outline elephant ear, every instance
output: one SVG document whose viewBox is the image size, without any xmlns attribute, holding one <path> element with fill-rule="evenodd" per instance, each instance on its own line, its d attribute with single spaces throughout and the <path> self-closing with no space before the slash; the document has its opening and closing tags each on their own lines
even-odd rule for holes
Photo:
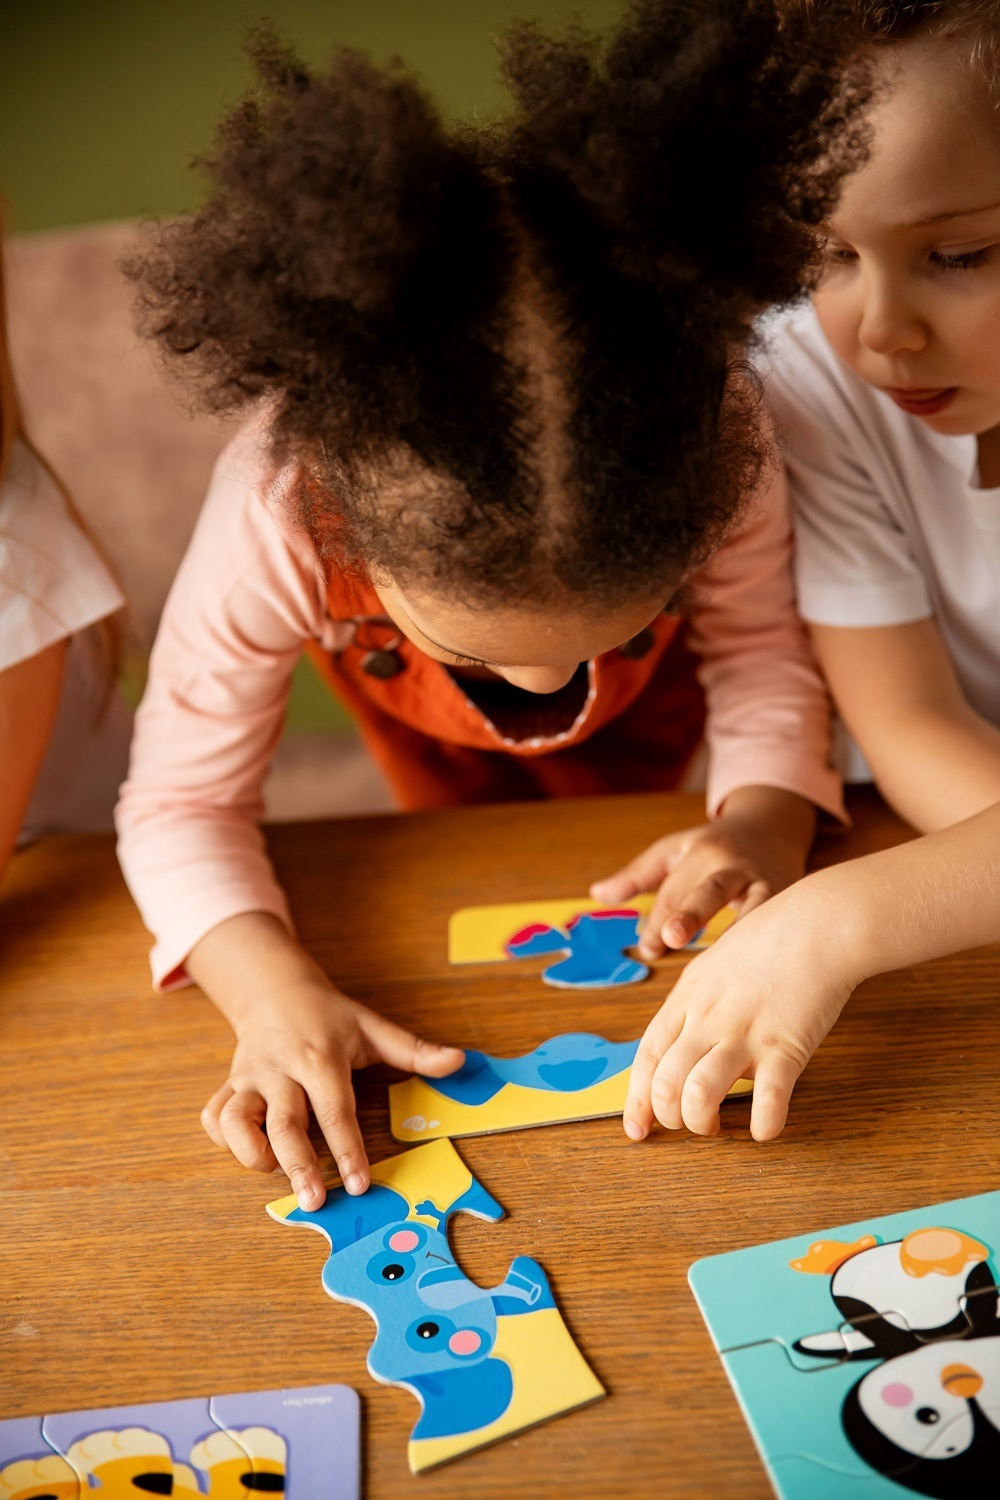
<svg viewBox="0 0 1000 1500">
<path fill-rule="evenodd" d="M 448 1437 L 477 1430 L 495 1421 L 508 1409 L 513 1392 L 513 1376 L 505 1361 L 488 1357 L 480 1363 L 408 1378 L 405 1383 L 418 1392 L 424 1404 L 424 1410 L 412 1436 L 413 1440 L 438 1437 Z"/>
</svg>

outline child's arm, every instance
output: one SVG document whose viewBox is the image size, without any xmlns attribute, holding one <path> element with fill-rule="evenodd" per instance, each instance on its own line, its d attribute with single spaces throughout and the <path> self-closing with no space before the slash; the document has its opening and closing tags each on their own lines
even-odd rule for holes
<svg viewBox="0 0 1000 1500">
<path fill-rule="evenodd" d="M 14 847 L 49 740 L 56 715 L 63 680 L 67 642 L 62 640 L 35 655 L 0 672 L 0 766 L 2 770 L 2 797 L 0 801 L 0 879 L 3 874 Z"/>
<path fill-rule="evenodd" d="M 655 1116 L 663 1125 L 711 1135 L 719 1129 L 719 1104 L 741 1075 L 755 1079 L 750 1131 L 757 1140 L 769 1140 L 782 1132 L 793 1087 L 814 1051 L 832 1027 L 857 984 L 876 974 L 1000 939 L 1000 803 L 963 822 L 905 845 L 811 874 L 723 935 L 717 944 L 689 964 L 644 1035 L 634 1063 L 624 1117 L 625 1131 L 634 1140 L 647 1135 Z"/>
<path fill-rule="evenodd" d="M 905 624 L 863 628 L 812 626 L 817 652 L 845 723 L 863 752 L 881 792 L 901 817 L 922 832 L 943 828 L 1000 801 L 1000 730 L 976 714 L 965 698 L 935 621 L 928 618 Z"/>
<path fill-rule="evenodd" d="M 304 640 L 320 636 L 325 628 L 324 581 L 308 539 L 290 530 L 284 505 L 270 503 L 258 438 L 251 431 L 232 445 L 219 463 L 191 545 L 172 588 L 151 660 L 149 684 L 137 717 L 130 770 L 117 813 L 121 866 L 146 923 L 155 936 L 153 967 L 156 986 L 169 989 L 194 977 L 233 1025 L 238 1039 L 227 1084 L 211 1100 L 204 1117 L 208 1132 L 249 1166 L 272 1171 L 275 1159 L 290 1172 L 310 1209 L 322 1203 L 322 1180 L 304 1129 L 311 1101 L 340 1168 L 355 1192 L 367 1184 L 367 1164 L 354 1116 L 349 1070 L 379 1057 L 409 1065 L 418 1053 L 423 1072 L 451 1072 L 463 1059 L 458 1049 L 428 1049 L 339 992 L 298 944 L 257 823 L 262 811 L 262 786 L 282 727 L 291 674 Z"/>
<path fill-rule="evenodd" d="M 699 674 L 707 695 L 710 762 L 707 797 L 711 823 L 660 839 L 613 876 L 592 886 L 594 898 L 618 903 L 648 889 L 659 892 L 641 935 L 640 950 L 648 959 L 685 944 L 714 913 L 729 902 L 743 915 L 803 875 L 819 807 L 843 819 L 841 783 L 829 763 L 831 705 L 795 604 L 791 570 L 791 528 L 784 474 L 777 472 L 766 491 L 755 498 L 739 531 L 691 581 L 691 643 L 701 659 Z"/>
</svg>

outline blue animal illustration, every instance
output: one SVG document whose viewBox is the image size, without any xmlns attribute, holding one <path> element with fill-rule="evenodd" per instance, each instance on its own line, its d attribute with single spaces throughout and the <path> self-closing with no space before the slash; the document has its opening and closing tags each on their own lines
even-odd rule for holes
<svg viewBox="0 0 1000 1500">
<path fill-rule="evenodd" d="M 506 943 L 506 952 L 514 958 L 543 954 L 562 954 L 560 961 L 547 967 L 542 974 L 543 981 L 557 987 L 601 988 L 621 986 L 638 982 L 648 977 L 649 968 L 623 951 L 637 943 L 640 916 L 636 910 L 607 910 L 581 913 L 571 918 L 562 929 L 535 922 L 514 934 Z"/>
<path fill-rule="evenodd" d="M 324 1287 L 334 1297 L 366 1307 L 379 1327 L 368 1357 L 369 1370 L 378 1380 L 407 1386 L 422 1398 L 424 1411 L 413 1433 L 413 1439 L 451 1436 L 487 1426 L 506 1411 L 514 1391 L 510 1365 L 493 1354 L 499 1319 L 555 1307 L 546 1276 L 536 1261 L 517 1256 L 502 1284 L 488 1291 L 478 1287 L 456 1266 L 445 1228 L 451 1216 L 463 1209 L 490 1220 L 502 1217 L 502 1208 L 466 1173 L 469 1186 L 443 1209 L 427 1198 L 412 1206 L 396 1189 L 375 1183 L 360 1197 L 349 1197 L 341 1188 L 330 1193 L 321 1209 L 307 1212 L 295 1206 L 280 1214 L 288 1223 L 305 1223 L 324 1233 L 332 1248 L 322 1274 Z"/>
<path fill-rule="evenodd" d="M 576 1093 L 619 1073 L 631 1066 L 639 1043 L 635 1040 L 616 1044 L 592 1033 L 569 1033 L 552 1037 L 533 1051 L 518 1057 L 504 1058 L 472 1050 L 466 1050 L 464 1065 L 448 1077 L 429 1080 L 436 1092 L 462 1104 L 479 1105 L 491 1099 L 508 1083 L 555 1093 Z"/>
</svg>

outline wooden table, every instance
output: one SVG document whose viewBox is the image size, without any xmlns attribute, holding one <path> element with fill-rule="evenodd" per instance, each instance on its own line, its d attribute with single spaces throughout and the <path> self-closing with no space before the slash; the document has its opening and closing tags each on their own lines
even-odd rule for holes
<svg viewBox="0 0 1000 1500">
<path fill-rule="evenodd" d="M 544 1264 L 568 1323 L 611 1398 L 417 1480 L 408 1475 L 404 1449 L 417 1409 L 407 1392 L 374 1384 L 364 1368 L 373 1328 L 364 1311 L 334 1304 L 321 1292 L 322 1241 L 283 1231 L 263 1211 L 285 1182 L 245 1172 L 202 1135 L 197 1112 L 224 1077 L 231 1046 L 227 1027 L 195 989 L 160 998 L 149 993 L 146 936 L 124 888 L 107 837 L 78 835 L 44 842 L 16 858 L 0 903 L 0 1069 L 4 1103 L 0 1155 L 0 1416 L 342 1380 L 363 1394 L 365 1495 L 440 1497 L 765 1496 L 770 1490 L 686 1282 L 688 1264 L 706 1254 L 997 1187 L 1000 1175 L 998 950 L 989 948 L 865 984 L 797 1089 L 785 1135 L 765 1147 L 748 1138 L 748 1102 L 727 1104 L 723 1135 L 710 1141 L 666 1132 L 630 1147 L 614 1119 L 462 1141 L 462 1157 L 509 1214 L 498 1227 L 459 1216 L 452 1241 L 467 1272 L 484 1286 L 499 1283 L 516 1253 Z M 685 959 L 664 960 L 652 984 L 620 992 L 573 995 L 539 983 L 540 962 L 449 970 L 444 939 L 448 913 L 463 904 L 579 893 L 658 833 L 699 820 L 700 798 L 642 796 L 273 828 L 270 843 L 304 940 L 351 994 L 428 1034 L 497 1053 L 519 1053 L 561 1029 L 597 1030 L 618 1041 L 636 1036 Z M 854 832 L 820 842 L 820 864 L 899 841 L 906 832 L 870 794 L 856 797 Z M 361 1123 L 374 1161 L 399 1149 L 388 1134 L 385 1071 L 358 1078 Z"/>
</svg>

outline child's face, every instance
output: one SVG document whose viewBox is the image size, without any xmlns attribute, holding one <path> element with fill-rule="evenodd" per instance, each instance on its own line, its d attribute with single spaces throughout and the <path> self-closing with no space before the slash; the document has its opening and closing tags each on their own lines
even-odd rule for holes
<svg viewBox="0 0 1000 1500">
<path fill-rule="evenodd" d="M 380 582 L 375 588 L 386 612 L 402 633 L 429 656 L 450 666 L 484 670 L 534 694 L 553 693 L 570 681 L 580 663 L 622 646 L 645 627 L 665 608 L 666 598 L 640 600 L 617 609 L 584 614 L 552 608 L 544 611 L 521 609 L 475 610 L 428 594 L 402 590 L 393 583 Z"/>
<path fill-rule="evenodd" d="M 900 407 L 942 434 L 981 434 L 1000 424 L 1000 116 L 984 85 L 953 44 L 943 39 L 923 39 L 887 47 L 878 54 L 878 65 L 890 85 L 873 116 L 873 152 L 865 167 L 849 180 L 828 229 L 827 270 L 813 298 L 822 328 L 837 354 L 865 380 L 886 392 Z"/>
</svg>

